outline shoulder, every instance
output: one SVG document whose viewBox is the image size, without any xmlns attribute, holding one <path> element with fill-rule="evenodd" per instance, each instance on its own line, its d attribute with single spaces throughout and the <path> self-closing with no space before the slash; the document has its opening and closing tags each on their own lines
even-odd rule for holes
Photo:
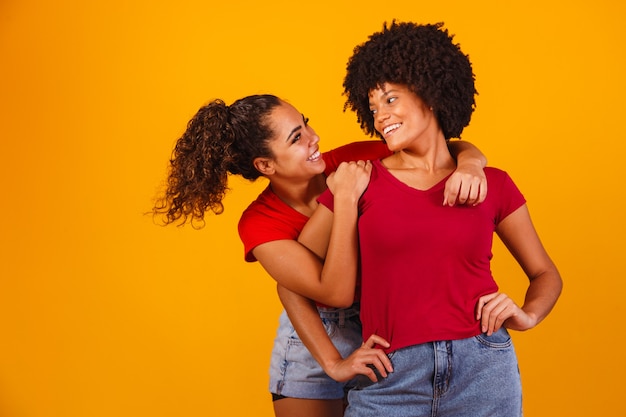
<svg viewBox="0 0 626 417">
<path fill-rule="evenodd" d="M 385 144 L 381 141 L 369 140 L 371 141 L 366 141 L 354 142 L 334 149 L 323 154 L 323 158 L 327 165 L 326 173 L 328 174 L 334 171 L 340 163 L 345 162 L 359 160 L 376 160 L 390 155 L 391 153 Z"/>
<path fill-rule="evenodd" d="M 512 181 L 507 171 L 501 169 L 496 167 L 488 166 L 484 168 L 484 171 L 488 181 L 495 184 L 505 182 L 512 182 Z"/>
<path fill-rule="evenodd" d="M 324 155 L 329 154 L 342 154 L 349 153 L 354 151 L 371 152 L 377 152 L 386 155 L 391 154 L 387 147 L 382 141 L 378 140 L 369 140 L 367 141 L 362 141 L 352 142 L 348 144 L 340 146 L 330 151 L 324 153 Z"/>
<path fill-rule="evenodd" d="M 307 217 L 290 207 L 281 200 L 268 188 L 262 193 L 248 207 L 243 213 L 239 221 L 238 230 L 241 239 L 244 245 L 245 255 L 247 261 L 252 261 L 256 260 L 252 252 L 254 248 L 262 244 L 279 240 L 295 240 L 308 219 Z"/>
<path fill-rule="evenodd" d="M 502 213 L 500 218 L 503 218 L 515 209 L 522 205 L 526 202 L 525 198 L 521 191 L 514 182 L 507 172 L 501 169 L 493 167 L 485 167 L 485 173 L 487 177 L 488 185 L 487 201 L 496 202 L 501 206 Z"/>
<path fill-rule="evenodd" d="M 307 217 L 292 208 L 277 197 L 268 187 L 265 191 L 258 196 L 256 200 L 251 203 L 242 214 L 238 226 L 239 232 L 242 239 L 252 235 L 260 237 L 265 235 L 268 240 L 276 239 L 278 235 L 282 238 L 293 239 L 299 232 L 308 219 Z"/>
<path fill-rule="evenodd" d="M 491 166 L 484 167 L 485 175 L 497 177 L 504 176 L 508 175 L 507 172 L 499 168 Z"/>
<path fill-rule="evenodd" d="M 261 194 L 259 194 L 255 200 L 249 204 L 242 214 L 240 219 L 240 223 L 243 221 L 250 221 L 248 220 L 257 216 L 262 215 L 276 205 L 276 196 L 268 186 Z"/>
</svg>

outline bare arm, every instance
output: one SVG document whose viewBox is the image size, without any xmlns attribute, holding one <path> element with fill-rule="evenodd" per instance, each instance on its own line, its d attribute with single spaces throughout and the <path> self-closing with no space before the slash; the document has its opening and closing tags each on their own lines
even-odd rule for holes
<svg viewBox="0 0 626 417">
<path fill-rule="evenodd" d="M 357 229 L 357 222 L 358 212 L 353 211 L 354 217 L 351 224 L 345 224 L 349 220 L 349 216 L 338 217 L 343 213 L 337 212 L 337 203 L 346 205 L 339 193 L 342 187 L 350 189 L 354 188 L 354 180 L 355 176 L 350 174 L 356 171 L 364 173 L 368 184 L 371 171 L 371 163 L 360 161 L 346 164 L 347 167 L 352 167 L 352 172 L 345 170 L 341 170 L 344 164 L 333 174 L 327 180 L 330 189 L 334 196 L 334 211 L 330 211 L 326 206 L 319 205 L 300 234 L 297 240 L 326 262 L 325 273 L 329 274 L 333 273 L 344 276 L 348 274 L 356 276 L 356 269 L 358 254 Z M 349 245 L 342 244 L 348 242 L 345 238 L 350 235 Z M 359 192 L 356 204 L 362 192 Z"/>
<path fill-rule="evenodd" d="M 341 355 L 332 342 L 323 325 L 316 307 L 311 300 L 294 293 L 278 285 L 277 290 L 282 303 L 298 335 L 313 357 L 330 377 L 338 381 L 346 381 L 360 374 L 367 375 L 373 382 L 377 380 L 375 373 L 368 365 L 373 365 L 384 378 L 388 373 L 393 371 L 390 360 L 381 349 L 373 349 L 375 343 L 388 348 L 389 344 L 383 339 L 374 335 L 367 340 L 362 346 L 345 359 Z"/>
<path fill-rule="evenodd" d="M 471 143 L 458 140 L 448 142 L 448 147 L 451 154 L 457 161 L 457 168 L 447 182 L 444 192 L 444 205 L 454 206 L 457 203 L 475 205 L 483 202 L 487 194 L 487 184 L 486 177 L 483 170 L 487 163 L 487 159 L 481 151 Z"/>
<path fill-rule="evenodd" d="M 545 250 L 533 225 L 526 204 L 508 216 L 498 225 L 496 232 L 520 265 L 529 279 L 529 283 L 524 302 L 520 309 L 509 297 L 501 293 L 490 294 L 480 298 L 477 307 L 477 319 L 481 320 L 482 329 L 489 334 L 495 332 L 503 325 L 507 328 L 515 330 L 526 330 L 534 327 L 544 319 L 552 309 L 560 295 L 562 288 L 562 279 L 555 265 Z"/>
<path fill-rule="evenodd" d="M 329 178 L 329 183 L 335 190 L 335 211 L 331 219 L 332 233 L 324 234 L 324 244 L 334 248 L 331 255 L 322 263 L 319 252 L 311 251 L 296 241 L 284 240 L 270 242 L 257 246 L 252 252 L 266 270 L 279 284 L 292 291 L 327 305 L 337 307 L 347 307 L 353 303 L 356 283 L 357 267 L 356 259 L 358 248 L 356 225 L 358 213 L 357 206 L 360 196 L 368 184 L 371 171 L 371 163 L 362 161 L 341 164 L 335 174 Z M 315 247 L 319 243 L 312 241 L 310 246 Z M 317 233 L 309 236 L 316 240 Z"/>
</svg>

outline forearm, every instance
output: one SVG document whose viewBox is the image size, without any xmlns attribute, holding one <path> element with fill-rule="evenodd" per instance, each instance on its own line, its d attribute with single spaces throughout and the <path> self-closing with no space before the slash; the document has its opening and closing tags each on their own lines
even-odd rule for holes
<svg viewBox="0 0 626 417">
<path fill-rule="evenodd" d="M 474 165 L 479 166 L 482 170 L 487 164 L 487 157 L 475 146 L 469 142 L 458 140 L 453 141 L 448 141 L 448 147 L 451 154 L 456 160 L 458 165 Z"/>
<path fill-rule="evenodd" d="M 318 362 L 325 372 L 335 364 L 343 359 L 326 332 L 314 302 L 279 285 L 278 284 L 277 289 L 279 297 L 300 339 L 316 361 Z"/>
<path fill-rule="evenodd" d="M 333 217 L 333 224 L 326 256 L 321 276 L 322 285 L 337 294 L 339 304 L 334 304 L 335 307 L 347 307 L 353 303 L 357 276 L 358 250 L 357 225 L 358 212 L 357 207 L 358 199 L 343 197 L 335 198 L 335 209 Z"/>
<path fill-rule="evenodd" d="M 334 193 L 334 213 L 322 204 L 317 208 L 300 234 L 298 241 L 324 261 L 319 277 L 320 288 L 334 299 L 330 302 L 324 301 L 325 304 L 336 307 L 347 307 L 353 303 L 356 283 L 358 248 L 357 230 L 358 204 L 360 197 L 368 185 L 371 171 L 371 161 L 357 161 L 356 162 L 342 163 L 334 174 L 327 179 L 329 189 Z"/>
<path fill-rule="evenodd" d="M 560 295 L 562 287 L 562 280 L 557 268 L 542 244 L 531 220 L 527 205 L 523 204 L 519 208 L 502 220 L 496 229 L 498 235 L 522 268 L 529 280 L 529 285 L 527 289 L 524 302 L 521 309 L 527 319 L 512 320 L 513 330 L 527 330 L 537 325 L 547 316 L 554 306 Z"/>
<path fill-rule="evenodd" d="M 562 291 L 562 281 L 559 273 L 555 266 L 536 277 L 532 278 L 527 290 L 522 310 L 528 314 L 535 322 L 535 326 L 541 322 L 550 312 L 556 303 Z"/>
</svg>

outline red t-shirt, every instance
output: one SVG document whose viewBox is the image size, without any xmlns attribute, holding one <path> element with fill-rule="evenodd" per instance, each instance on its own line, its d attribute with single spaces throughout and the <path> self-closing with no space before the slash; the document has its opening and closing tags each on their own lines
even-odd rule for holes
<svg viewBox="0 0 626 417">
<path fill-rule="evenodd" d="M 389 352 L 405 347 L 432 341 L 465 339 L 482 333 L 475 317 L 475 307 L 479 297 L 499 290 L 490 270 L 493 236 L 496 226 L 506 217 L 525 203 L 525 199 L 508 175 L 503 171 L 489 167 L 485 169 L 489 187 L 489 192 L 485 201 L 477 206 L 461 206 L 449 207 L 442 204 L 446 178 L 428 190 L 417 190 L 398 180 L 378 161 L 374 161 L 370 183 L 359 203 L 360 216 L 358 222 L 360 250 L 361 292 L 361 317 L 364 341 L 374 333 L 390 342 Z M 328 190 L 319 197 L 320 203 L 332 208 L 332 195 Z"/>
<path fill-rule="evenodd" d="M 244 252 L 245 260 L 249 262 L 257 261 L 251 251 L 258 245 L 272 241 L 285 239 L 296 240 L 299 234 L 308 220 L 308 217 L 297 211 L 282 201 L 268 186 L 248 207 L 241 216 L 238 227 L 239 234 L 244 246 Z M 388 156 L 390 152 L 384 143 L 377 141 L 364 141 L 349 144 L 324 153 L 323 158 L 326 164 L 325 175 L 328 175 L 336 170 L 339 164 L 343 162 L 359 160 L 372 160 Z"/>
</svg>

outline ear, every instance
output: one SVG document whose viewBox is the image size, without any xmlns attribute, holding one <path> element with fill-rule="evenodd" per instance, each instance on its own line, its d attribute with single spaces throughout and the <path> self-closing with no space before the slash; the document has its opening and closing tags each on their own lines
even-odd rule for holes
<svg viewBox="0 0 626 417">
<path fill-rule="evenodd" d="M 274 173 L 275 169 L 273 165 L 273 160 L 269 158 L 263 157 L 258 157 L 253 160 L 253 164 L 258 171 L 264 176 L 268 176 Z"/>
</svg>

